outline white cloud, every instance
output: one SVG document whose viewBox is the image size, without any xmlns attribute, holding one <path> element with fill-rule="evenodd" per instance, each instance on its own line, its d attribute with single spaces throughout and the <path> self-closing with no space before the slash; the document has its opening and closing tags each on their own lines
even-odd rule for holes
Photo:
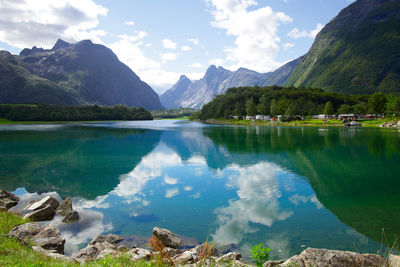
<svg viewBox="0 0 400 267">
<path fill-rule="evenodd" d="M 240 67 L 246 67 L 257 71 L 264 72 L 274 70 L 282 64 L 275 60 L 279 50 L 279 45 L 280 39 L 277 34 L 278 27 L 282 23 L 293 21 L 290 17 L 281 12 L 275 12 L 268 6 L 256 9 L 248 10 L 249 7 L 257 5 L 257 2 L 252 0 L 206 0 L 206 2 L 211 4 L 216 10 L 213 12 L 214 20 L 211 25 L 218 28 L 225 29 L 227 34 L 235 37 L 235 46 L 224 49 L 227 54 L 227 60 L 231 62 L 230 69 L 236 69 Z"/>
<path fill-rule="evenodd" d="M 224 60 L 220 58 L 213 58 L 209 60 L 209 64 L 212 65 L 221 66 L 224 62 Z"/>
<path fill-rule="evenodd" d="M 195 63 L 189 64 L 188 67 L 191 68 L 200 68 L 204 67 L 204 65 L 200 63 L 196 62 Z"/>
<path fill-rule="evenodd" d="M 164 63 L 168 61 L 172 61 L 176 59 L 177 58 L 177 54 L 175 53 L 163 53 L 160 55 L 162 60 Z"/>
<path fill-rule="evenodd" d="M 283 50 L 286 51 L 290 50 L 289 49 L 294 47 L 296 45 L 292 43 L 285 43 L 283 46 Z"/>
<path fill-rule="evenodd" d="M 177 49 L 177 43 L 176 43 L 169 39 L 163 39 L 162 42 L 164 48 L 169 49 L 173 49 L 173 50 Z"/>
<path fill-rule="evenodd" d="M 130 26 L 134 26 L 135 24 L 135 22 L 133 21 L 125 21 L 124 24 Z"/>
<path fill-rule="evenodd" d="M 190 51 L 192 48 L 188 46 L 182 46 L 181 49 L 183 51 Z"/>
<path fill-rule="evenodd" d="M 172 189 L 168 189 L 166 192 L 165 197 L 167 198 L 171 198 L 179 194 L 179 190 L 178 188 L 174 188 Z"/>
<path fill-rule="evenodd" d="M 184 189 L 184 191 L 192 191 L 193 189 L 193 187 L 191 186 L 185 186 Z"/>
<path fill-rule="evenodd" d="M 58 38 L 62 38 L 68 41 L 73 42 L 83 39 L 81 37 L 90 38 L 95 41 L 98 40 L 98 32 L 91 33 L 90 30 L 95 29 L 99 23 L 98 17 L 107 15 L 108 10 L 102 6 L 97 4 L 92 0 L 60 0 L 56 1 L 50 0 L 41 0 L 40 2 L 33 0 L 18 1 L 12 0 L 4 0 L 0 2 L 0 41 L 4 42 L 12 46 L 20 48 L 30 47 L 34 45 L 41 47 L 48 48 L 52 47 Z"/>
<path fill-rule="evenodd" d="M 309 32 L 308 32 L 305 30 L 301 31 L 297 28 L 295 28 L 288 33 L 287 36 L 288 36 L 295 39 L 304 38 L 310 38 L 314 39 L 319 32 L 321 31 L 324 26 L 324 25 L 319 23 L 315 26 L 317 27 Z"/>
<path fill-rule="evenodd" d="M 177 178 L 173 178 L 168 176 L 167 174 L 164 178 L 164 181 L 166 184 L 173 185 L 177 184 L 178 180 Z"/>
<path fill-rule="evenodd" d="M 196 38 L 189 38 L 186 40 L 196 45 L 200 44 L 199 43 L 199 40 Z"/>
</svg>

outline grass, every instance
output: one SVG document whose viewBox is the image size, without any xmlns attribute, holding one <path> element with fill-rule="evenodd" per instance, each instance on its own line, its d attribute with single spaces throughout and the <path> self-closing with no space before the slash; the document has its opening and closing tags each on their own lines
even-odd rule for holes
<svg viewBox="0 0 400 267">
<path fill-rule="evenodd" d="M 132 262 L 130 258 L 127 254 L 123 254 L 119 257 L 107 257 L 103 259 L 87 263 L 83 265 L 78 263 L 59 260 L 54 259 L 37 252 L 33 251 L 30 247 L 15 239 L 7 237 L 6 234 L 13 228 L 28 221 L 13 213 L 0 211 L 0 266 L 30 266 L 35 267 L 35 266 L 75 267 L 86 266 L 90 267 L 121 266 L 130 266 L 149 267 L 162 266 L 154 262 L 141 261 L 137 262 Z"/>
</svg>

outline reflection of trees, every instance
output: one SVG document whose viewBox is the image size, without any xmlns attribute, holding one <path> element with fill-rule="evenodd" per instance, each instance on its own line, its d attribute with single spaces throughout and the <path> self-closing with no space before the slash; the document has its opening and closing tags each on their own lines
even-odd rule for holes
<svg viewBox="0 0 400 267">
<path fill-rule="evenodd" d="M 48 131 L 26 131 L 0 132 L 0 175 L 1 183 L 4 189 L 13 190 L 19 187 L 24 187 L 31 192 L 40 192 L 57 191 L 62 197 L 69 196 L 78 196 L 93 200 L 96 196 L 108 194 L 119 182 L 119 175 L 128 172 L 133 169 L 143 156 L 149 153 L 159 141 L 160 133 L 155 131 L 84 127 L 65 127 L 60 130 Z"/>
<path fill-rule="evenodd" d="M 256 127 L 218 128 L 206 128 L 204 135 L 208 137 L 218 145 L 227 149 L 230 153 L 245 154 L 264 154 L 269 155 L 271 160 L 286 168 L 295 170 L 298 174 L 307 178 L 316 193 L 319 201 L 342 221 L 366 236 L 381 243 L 382 226 L 384 228 L 389 245 L 393 243 L 395 235 L 400 236 L 399 226 L 400 222 L 400 195 L 397 190 L 400 186 L 400 169 L 398 164 L 400 160 L 400 140 L 397 133 L 365 129 L 361 130 L 337 129 L 330 129 L 322 133 L 316 128 L 284 128 Z M 287 157 L 282 157 L 283 153 Z"/>
</svg>

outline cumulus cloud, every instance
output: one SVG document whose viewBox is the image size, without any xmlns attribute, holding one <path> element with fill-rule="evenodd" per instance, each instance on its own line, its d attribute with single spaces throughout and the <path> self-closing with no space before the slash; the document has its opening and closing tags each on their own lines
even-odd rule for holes
<svg viewBox="0 0 400 267">
<path fill-rule="evenodd" d="M 166 192 L 165 197 L 167 198 L 171 198 L 179 194 L 179 190 L 178 188 L 174 188 L 172 189 L 168 189 Z"/>
<path fill-rule="evenodd" d="M 283 50 L 286 51 L 290 50 L 289 49 L 294 47 L 296 45 L 292 43 L 285 43 L 283 46 Z"/>
<path fill-rule="evenodd" d="M 79 41 L 84 38 L 89 38 L 93 40 L 99 40 L 97 32 L 89 32 L 96 28 L 99 23 L 98 17 L 107 15 L 108 10 L 102 6 L 97 4 L 92 0 L 60 0 L 56 1 L 50 0 L 41 0 L 40 2 L 33 0 L 4 0 L 0 2 L 0 41 L 4 42 L 12 46 L 20 48 L 29 47 L 35 45 L 46 48 L 52 47 L 56 39 L 61 38 L 71 42 Z"/>
<path fill-rule="evenodd" d="M 224 59 L 218 58 L 213 58 L 209 60 L 209 64 L 212 65 L 220 66 L 224 63 Z"/>
<path fill-rule="evenodd" d="M 189 38 L 186 40 L 196 45 L 200 44 L 199 43 L 199 40 L 196 38 Z"/>
<path fill-rule="evenodd" d="M 282 65 L 275 60 L 279 50 L 279 45 L 280 39 L 277 34 L 278 28 L 281 23 L 291 22 L 292 18 L 281 12 L 275 12 L 268 6 L 256 9 L 248 10 L 249 7 L 257 5 L 257 2 L 252 0 L 205 0 L 216 9 L 213 11 L 214 21 L 212 21 L 212 26 L 226 30 L 226 34 L 235 37 L 235 46 L 226 48 L 227 59 L 232 65 L 227 67 L 231 69 L 236 69 L 240 67 L 246 67 L 261 72 L 265 72 L 273 70 Z"/>
<path fill-rule="evenodd" d="M 295 39 L 304 38 L 310 38 L 314 39 L 319 32 L 323 29 L 324 25 L 320 23 L 319 23 L 315 26 L 317 27 L 309 32 L 305 30 L 300 31 L 298 28 L 295 28 L 288 33 L 287 36 Z"/>
<path fill-rule="evenodd" d="M 173 178 L 168 176 L 167 174 L 164 178 L 164 181 L 166 184 L 173 185 L 177 184 L 178 180 L 177 178 Z"/>
<path fill-rule="evenodd" d="M 195 63 L 189 64 L 188 67 L 191 68 L 200 68 L 204 67 L 204 65 L 200 63 L 196 62 Z"/>
<path fill-rule="evenodd" d="M 135 24 L 135 22 L 133 21 L 125 21 L 124 24 L 130 26 L 134 26 Z"/>
<path fill-rule="evenodd" d="M 165 63 L 166 62 L 175 60 L 177 58 L 177 54 L 175 53 L 162 53 L 160 54 L 162 61 Z"/>
<path fill-rule="evenodd" d="M 255 165 L 243 168 L 244 167 L 234 166 L 227 168 L 228 171 L 233 171 L 237 175 L 231 175 L 229 186 L 234 186 L 238 188 L 237 193 L 239 200 L 230 200 L 228 206 L 219 208 L 215 211 L 217 215 L 217 222 L 218 226 L 215 232 L 212 236 L 220 245 L 237 244 L 242 240 L 244 234 L 257 232 L 257 229 L 251 226 L 252 223 L 261 224 L 267 226 L 271 226 L 276 220 L 285 220 L 294 213 L 291 211 L 282 211 L 279 206 L 278 200 L 281 196 L 281 192 L 278 189 L 276 177 L 282 170 L 280 167 L 271 163 L 263 162 Z"/>
<path fill-rule="evenodd" d="M 189 46 L 182 46 L 181 49 L 183 51 L 190 51 L 192 48 Z"/>
<path fill-rule="evenodd" d="M 169 49 L 173 49 L 173 50 L 177 49 L 177 43 L 176 43 L 169 39 L 163 39 L 162 42 L 164 48 Z"/>
</svg>

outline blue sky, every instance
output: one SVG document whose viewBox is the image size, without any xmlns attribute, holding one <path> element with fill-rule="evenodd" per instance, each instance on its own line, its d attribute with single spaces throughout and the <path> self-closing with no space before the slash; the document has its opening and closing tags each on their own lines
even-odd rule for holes
<svg viewBox="0 0 400 267">
<path fill-rule="evenodd" d="M 22 48 L 36 46 L 50 49 L 58 37 L 70 42 L 86 39 L 108 46 L 116 53 L 120 60 L 126 64 L 146 82 L 150 84 L 158 93 L 162 93 L 178 80 L 181 74 L 186 74 L 192 79 L 200 79 L 210 64 L 220 65 L 231 70 L 244 67 L 261 72 L 273 71 L 281 65 L 306 53 L 310 47 L 318 31 L 334 17 L 339 11 L 353 2 L 348 0 L 128 0 L 5 0 L 0 2 L 0 48 L 17 54 Z"/>
</svg>

